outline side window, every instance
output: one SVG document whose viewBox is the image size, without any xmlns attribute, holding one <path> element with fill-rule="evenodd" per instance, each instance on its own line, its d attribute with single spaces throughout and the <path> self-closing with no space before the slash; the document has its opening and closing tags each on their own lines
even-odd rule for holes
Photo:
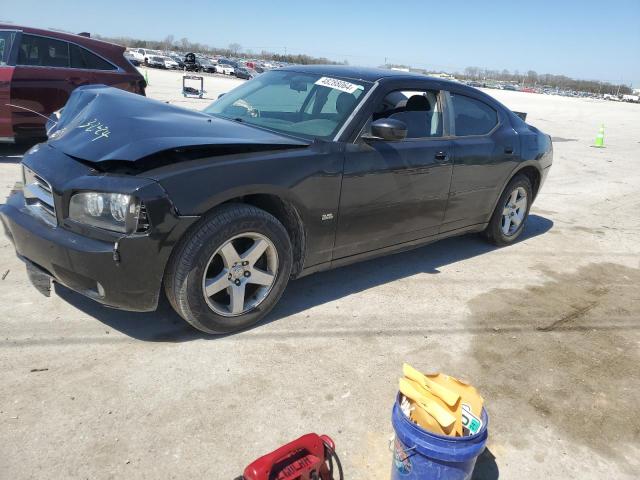
<svg viewBox="0 0 640 480">
<path fill-rule="evenodd" d="M 116 70 L 115 66 L 96 55 L 86 49 L 74 44 L 70 44 L 70 49 L 71 67 L 73 68 L 97 70 Z"/>
<path fill-rule="evenodd" d="M 383 118 L 397 119 L 405 123 L 407 127 L 407 138 L 418 138 L 443 137 L 443 127 L 442 110 L 438 101 L 439 91 L 426 91 L 398 90 L 388 94 L 376 108 L 372 120 Z"/>
<path fill-rule="evenodd" d="M 66 42 L 46 37 L 41 37 L 27 34 L 23 34 L 21 43 L 18 54 L 17 65 L 40 66 L 69 67 L 69 44 Z"/>
<path fill-rule="evenodd" d="M 8 64 L 13 42 L 15 37 L 15 31 L 0 31 L 0 66 L 4 66 Z"/>
<path fill-rule="evenodd" d="M 455 127 L 455 132 L 456 136 L 484 135 L 488 133 L 497 125 L 498 121 L 497 113 L 493 108 L 481 101 L 463 95 L 450 93 L 454 113 Z"/>
</svg>

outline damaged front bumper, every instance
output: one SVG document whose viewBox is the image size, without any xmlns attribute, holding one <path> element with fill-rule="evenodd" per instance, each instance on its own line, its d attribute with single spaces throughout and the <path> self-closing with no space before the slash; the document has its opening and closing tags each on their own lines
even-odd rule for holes
<svg viewBox="0 0 640 480">
<path fill-rule="evenodd" d="M 176 217 L 166 235 L 142 235 L 116 236 L 111 240 L 91 238 L 58 226 L 51 226 L 32 214 L 25 206 L 23 193 L 19 191 L 9 197 L 6 204 L 0 206 L 0 219 L 7 234 L 13 242 L 18 256 L 27 263 L 29 276 L 37 289 L 46 294 L 49 288 L 50 279 L 105 305 L 131 311 L 154 311 L 157 305 L 165 266 L 173 246 L 179 237 L 196 218 L 190 217 Z"/>
</svg>

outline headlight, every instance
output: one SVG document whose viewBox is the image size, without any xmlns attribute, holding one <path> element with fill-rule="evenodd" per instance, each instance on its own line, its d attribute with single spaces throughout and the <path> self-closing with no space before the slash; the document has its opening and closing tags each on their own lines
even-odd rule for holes
<svg viewBox="0 0 640 480">
<path fill-rule="evenodd" d="M 114 193 L 85 192 L 75 194 L 71 197 L 69 208 L 69 218 L 77 222 L 96 227 L 119 232 L 130 233 L 137 230 L 140 213 L 141 202 L 133 196 L 124 194 Z"/>
</svg>

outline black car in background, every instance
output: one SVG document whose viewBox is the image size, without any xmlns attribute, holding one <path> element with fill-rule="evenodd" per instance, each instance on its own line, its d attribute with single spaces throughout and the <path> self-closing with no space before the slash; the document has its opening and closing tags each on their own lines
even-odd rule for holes
<svg viewBox="0 0 640 480">
<path fill-rule="evenodd" d="M 185 67 L 184 61 L 180 56 L 176 55 L 169 55 L 170 58 L 175 61 L 178 65 L 178 69 L 183 70 Z"/>
<path fill-rule="evenodd" d="M 200 71 L 210 73 L 215 73 L 216 71 L 215 65 L 212 61 L 207 58 L 203 57 L 197 57 L 197 60 L 200 66 Z"/>
<path fill-rule="evenodd" d="M 154 311 L 162 288 L 174 309 L 193 326 L 207 333 L 228 333 L 256 323 L 275 306 L 290 279 L 454 236 L 478 231 L 496 245 L 512 245 L 524 231 L 529 210 L 550 169 L 553 151 L 550 137 L 527 123 L 489 95 L 461 84 L 410 73 L 336 66 L 293 66 L 264 73 L 221 97 L 202 112 L 191 111 L 112 88 L 95 85 L 75 90 L 47 141 L 25 153 L 22 165 L 25 186 L 0 207 L 0 218 L 37 285 L 52 279 L 101 303 L 126 310 Z"/>
<path fill-rule="evenodd" d="M 224 65 L 228 65 L 234 68 L 234 71 L 237 67 L 238 69 L 240 66 L 238 63 L 238 62 L 222 57 L 220 58 L 218 58 L 217 62 L 220 64 Z"/>
<path fill-rule="evenodd" d="M 251 79 L 257 75 L 255 71 L 245 67 L 239 67 L 234 69 L 234 75 L 238 78 L 243 79 L 247 79 L 247 80 Z"/>
</svg>

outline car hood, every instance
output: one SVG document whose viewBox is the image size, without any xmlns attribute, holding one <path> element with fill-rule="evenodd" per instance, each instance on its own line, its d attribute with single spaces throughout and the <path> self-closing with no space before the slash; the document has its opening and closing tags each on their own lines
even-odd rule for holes
<svg viewBox="0 0 640 480">
<path fill-rule="evenodd" d="M 89 162 L 126 161 L 133 162 L 163 151 L 187 147 L 205 147 L 214 154 L 217 146 L 224 148 L 224 152 L 233 152 L 233 146 L 238 146 L 239 151 L 246 151 L 249 146 L 252 151 L 294 148 L 309 146 L 307 142 L 232 121 L 185 109 L 114 88 L 101 85 L 79 87 L 71 95 L 57 123 L 49 121 L 47 131 L 50 145 L 70 156 Z"/>
</svg>

